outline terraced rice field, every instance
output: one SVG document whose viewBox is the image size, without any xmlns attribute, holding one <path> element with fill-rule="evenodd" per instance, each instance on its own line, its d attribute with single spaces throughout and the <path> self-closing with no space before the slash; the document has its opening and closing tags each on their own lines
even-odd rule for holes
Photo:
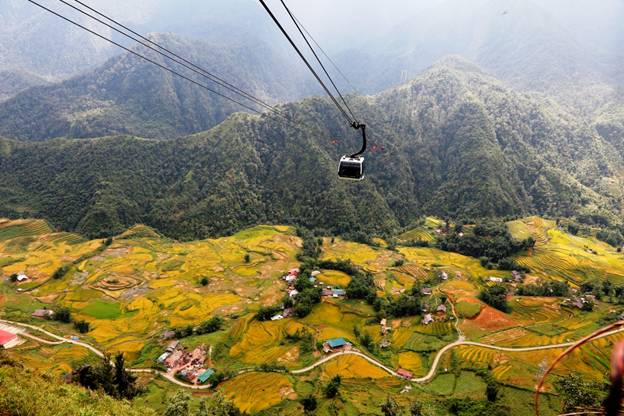
<svg viewBox="0 0 624 416">
<path fill-rule="evenodd" d="M 329 238 L 324 238 L 322 259 L 335 261 L 338 260 L 350 260 L 356 265 L 364 269 L 373 273 L 381 273 L 391 266 L 394 262 L 401 257 L 394 252 L 381 248 L 373 247 L 366 245 L 335 238 L 333 244 Z"/>
<path fill-rule="evenodd" d="M 339 271 L 329 270 L 322 270 L 321 275 L 317 276 L 317 279 L 325 285 L 329 285 L 333 287 L 341 287 L 346 288 L 351 281 L 351 277 L 347 274 Z"/>
<path fill-rule="evenodd" d="M 415 264 L 429 272 L 442 271 L 446 271 L 450 276 L 454 276 L 458 273 L 465 277 L 475 279 L 490 276 L 492 272 L 482 267 L 479 260 L 456 253 L 447 252 L 434 248 L 400 247 L 398 250 L 410 264 Z"/>
<path fill-rule="evenodd" d="M 23 288 L 28 289 L 44 282 L 62 265 L 91 252 L 101 245 L 101 240 L 87 241 L 75 234 L 67 233 L 54 233 L 50 226 L 43 220 L 20 220 L 12 221 L 0 219 L 0 260 L 0 269 L 3 275 L 7 276 L 11 274 L 24 272 L 31 280 L 20 285 Z"/>
<path fill-rule="evenodd" d="M 347 355 L 343 356 L 340 356 L 323 365 L 322 374 L 321 378 L 328 379 L 338 375 L 342 378 L 365 378 L 376 379 L 389 377 L 388 373 L 360 357 L 352 355 Z"/>
<path fill-rule="evenodd" d="M 520 256 L 516 260 L 521 264 L 530 268 L 532 274 L 543 278 L 565 280 L 577 285 L 587 280 L 591 280 L 608 278 L 615 284 L 624 284 L 624 254 L 616 252 L 616 249 L 594 238 L 574 236 L 556 228 L 554 222 L 541 220 L 534 218 L 508 223 L 511 233 L 518 238 L 530 235 L 536 239 L 536 247 L 526 255 Z"/>
<path fill-rule="evenodd" d="M 233 402 L 242 412 L 252 414 L 274 406 L 287 399 L 295 399 L 296 395 L 290 380 L 286 376 L 274 373 L 247 373 L 236 377 L 222 384 L 219 388 L 227 398 Z"/>
<path fill-rule="evenodd" d="M 272 321 L 260 322 L 253 319 L 241 334 L 240 338 L 232 347 L 229 352 L 230 356 L 234 357 L 245 363 L 252 364 L 277 363 L 286 365 L 296 363 L 299 356 L 299 352 L 298 347 L 284 341 L 286 334 L 294 335 L 298 330 L 305 330 L 305 326 L 291 319 L 277 321 Z"/>
</svg>

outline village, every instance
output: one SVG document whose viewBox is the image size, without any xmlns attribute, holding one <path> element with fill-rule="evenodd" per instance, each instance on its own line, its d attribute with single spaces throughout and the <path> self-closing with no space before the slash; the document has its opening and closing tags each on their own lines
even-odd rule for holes
<svg viewBox="0 0 624 416">
<path fill-rule="evenodd" d="M 164 367 L 167 373 L 187 383 L 198 385 L 207 383 L 215 373 L 214 368 L 205 368 L 205 362 L 207 358 L 207 353 L 205 345 L 199 346 L 190 352 L 179 343 L 176 339 L 168 343 L 164 352 L 157 358 L 156 363 Z"/>
</svg>

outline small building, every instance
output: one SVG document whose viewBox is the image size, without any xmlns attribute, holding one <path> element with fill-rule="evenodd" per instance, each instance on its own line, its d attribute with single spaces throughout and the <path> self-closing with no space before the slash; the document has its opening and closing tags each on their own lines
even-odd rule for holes
<svg viewBox="0 0 624 416">
<path fill-rule="evenodd" d="M 294 308 L 287 308 L 283 310 L 282 315 L 285 318 L 289 318 L 287 317 L 293 316 L 294 312 Z"/>
<path fill-rule="evenodd" d="M 203 372 L 197 377 L 197 381 L 202 384 L 206 383 L 215 373 L 215 372 L 213 369 L 209 368 Z"/>
<path fill-rule="evenodd" d="M 297 280 L 297 276 L 296 276 L 289 274 L 283 278 L 287 283 L 291 283 Z"/>
<path fill-rule="evenodd" d="M 332 296 L 335 297 L 342 297 L 346 295 L 346 291 L 343 289 L 332 289 Z"/>
<path fill-rule="evenodd" d="M 289 270 L 289 275 L 294 275 L 292 276 L 298 277 L 300 272 L 301 271 L 297 268 L 296 268 Z"/>
<path fill-rule="evenodd" d="M 54 311 L 47 309 L 38 309 L 33 312 L 31 316 L 35 318 L 46 319 L 52 319 L 54 316 Z"/>
<path fill-rule="evenodd" d="M 383 349 L 389 348 L 391 346 L 391 342 L 388 340 L 384 339 L 379 345 L 380 348 Z"/>
<path fill-rule="evenodd" d="M 312 276 L 308 278 L 308 281 L 313 284 L 316 283 L 316 278 Z"/>
<path fill-rule="evenodd" d="M 321 274 L 321 272 L 317 270 L 313 271 L 312 270 L 311 275 L 312 277 L 316 277 Z"/>
<path fill-rule="evenodd" d="M 294 297 L 298 295 L 299 293 L 299 291 L 295 289 L 293 289 L 289 291 L 289 295 L 290 297 Z"/>
<path fill-rule="evenodd" d="M 436 309 L 436 311 L 441 313 L 445 313 L 447 312 L 447 308 L 444 304 L 440 304 Z"/>
<path fill-rule="evenodd" d="M 0 330 L 0 344 L 4 349 L 8 349 L 18 345 L 20 340 L 16 334 L 2 330 Z"/>
<path fill-rule="evenodd" d="M 29 280 L 29 278 L 26 274 L 22 273 L 19 273 L 17 276 L 17 281 L 21 283 L 22 282 Z"/>
<path fill-rule="evenodd" d="M 175 331 L 171 330 L 167 330 L 162 333 L 160 338 L 163 340 L 166 340 L 171 339 L 175 337 Z"/>
<path fill-rule="evenodd" d="M 421 289 L 421 294 L 428 296 L 432 295 L 432 288 L 426 287 Z"/>
<path fill-rule="evenodd" d="M 271 321 L 275 321 L 284 319 L 284 316 L 281 314 L 277 314 L 271 317 Z"/>
<path fill-rule="evenodd" d="M 491 282 L 498 283 L 503 283 L 504 279 L 499 277 L 489 277 L 489 279 L 487 279 Z"/>
<path fill-rule="evenodd" d="M 523 275 L 519 272 L 514 270 L 513 272 L 512 270 L 512 278 L 515 283 L 523 283 L 524 279 L 522 276 Z"/>
<path fill-rule="evenodd" d="M 323 349 L 325 353 L 328 353 L 337 350 L 346 348 L 350 346 L 350 345 L 345 339 L 341 337 L 342 338 L 336 338 L 327 340 L 323 345 Z"/>
<path fill-rule="evenodd" d="M 179 345 L 179 341 L 171 341 L 168 345 L 166 349 L 166 351 L 171 353 L 177 349 Z"/>
<path fill-rule="evenodd" d="M 449 277 L 447 273 L 443 271 L 441 271 L 439 277 L 443 280 L 448 280 Z"/>
<path fill-rule="evenodd" d="M 164 364 L 166 360 L 170 355 L 170 353 L 169 352 L 165 352 L 159 356 L 156 361 L 160 364 Z"/>
<path fill-rule="evenodd" d="M 426 314 L 423 319 L 422 322 L 424 325 L 428 325 L 433 322 L 434 322 L 433 316 L 430 314 Z"/>
<path fill-rule="evenodd" d="M 413 378 L 413 374 L 410 371 L 400 368 L 397 370 L 397 374 L 402 378 L 403 378 L 407 380 L 411 380 Z"/>
<path fill-rule="evenodd" d="M 321 293 L 321 296 L 326 297 L 334 295 L 331 289 L 323 289 Z"/>
</svg>

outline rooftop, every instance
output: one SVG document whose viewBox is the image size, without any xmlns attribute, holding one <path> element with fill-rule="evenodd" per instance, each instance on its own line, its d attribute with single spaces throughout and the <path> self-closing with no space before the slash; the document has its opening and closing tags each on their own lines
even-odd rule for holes
<svg viewBox="0 0 624 416">
<path fill-rule="evenodd" d="M 3 330 L 0 330 L 0 345 L 3 345 L 8 342 L 12 340 L 17 337 L 17 335 Z"/>
<path fill-rule="evenodd" d="M 346 345 L 346 342 L 344 338 L 336 338 L 332 339 L 328 339 L 327 343 L 331 348 L 336 348 L 341 347 Z"/>
</svg>

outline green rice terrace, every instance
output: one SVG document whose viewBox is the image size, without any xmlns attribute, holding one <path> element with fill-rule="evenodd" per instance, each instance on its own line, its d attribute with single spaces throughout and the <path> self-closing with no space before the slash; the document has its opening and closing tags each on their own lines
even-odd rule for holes
<svg viewBox="0 0 624 416">
<path fill-rule="evenodd" d="M 571 343 L 616 320 L 624 313 L 624 254 L 589 233 L 571 234 L 565 226 L 538 216 L 508 222 L 503 226 L 517 247 L 505 256 L 477 256 L 465 242 L 472 238 L 488 239 L 492 232 L 478 225 L 451 226 L 430 217 L 392 239 L 373 239 L 368 245 L 330 236 L 312 236 L 287 226 L 257 226 L 227 237 L 189 242 L 171 240 L 140 224 L 111 239 L 88 240 L 76 234 L 55 231 L 43 220 L 0 220 L 0 331 L 18 334 L 2 354 L 21 365 L 28 376 L 16 376 L 26 387 L 33 377 L 57 380 L 85 363 L 98 363 L 100 353 L 123 353 L 128 367 L 144 391 L 125 405 L 162 415 L 170 397 L 180 390 L 190 394 L 192 408 L 217 391 L 248 415 L 301 415 L 307 398 L 316 398 L 316 415 L 379 415 L 382 403 L 391 400 L 404 410 L 418 402 L 426 415 L 461 414 L 461 406 L 495 406 L 501 414 L 532 415 L 534 389 L 546 367 Z M 562 399 L 556 382 L 573 373 L 588 381 L 603 381 L 608 370 L 611 348 L 624 334 L 617 331 L 588 344 L 560 363 L 547 381 L 542 398 L 542 415 L 560 414 Z M 0 397 L 11 392 L 2 377 L 17 370 L 0 370 Z M 339 378 L 338 394 L 332 396 L 326 387 Z M 488 402 L 492 385 L 496 386 L 496 397 Z M 493 299 L 499 287 L 503 295 Z M 68 312 L 70 319 L 57 319 Z"/>
</svg>

